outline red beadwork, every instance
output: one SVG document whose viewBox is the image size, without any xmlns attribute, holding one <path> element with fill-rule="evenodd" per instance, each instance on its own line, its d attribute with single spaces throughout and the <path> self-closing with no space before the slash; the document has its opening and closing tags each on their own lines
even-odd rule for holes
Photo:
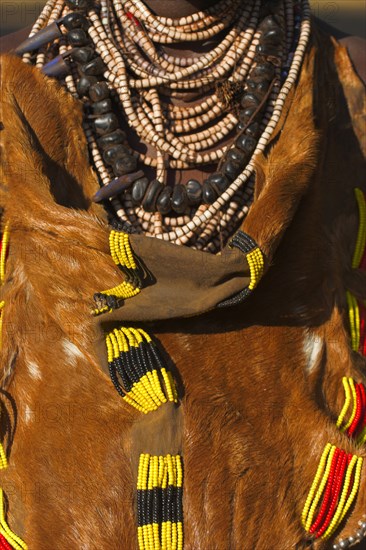
<svg viewBox="0 0 366 550">
<path fill-rule="evenodd" d="M 137 27 L 141 27 L 141 24 L 137 18 L 130 12 L 126 12 L 126 15 L 128 18 L 129 19 L 134 22 L 134 23 Z"/>
<path fill-rule="evenodd" d="M 362 407 L 361 396 L 360 384 L 355 384 L 356 398 L 356 413 L 354 419 L 351 424 L 347 431 L 347 434 L 349 437 L 353 437 L 357 428 L 358 425 L 361 418 Z"/>
<path fill-rule="evenodd" d="M 366 392 L 365 388 L 363 384 L 360 384 L 360 390 L 362 402 L 362 409 L 361 418 L 362 418 L 359 431 L 361 432 L 366 425 Z"/>
<path fill-rule="evenodd" d="M 328 479 L 325 493 L 322 504 L 317 517 L 315 521 L 310 529 L 310 533 L 313 534 L 318 529 L 322 522 L 327 511 L 330 498 L 331 498 L 333 483 L 334 485 L 335 472 L 340 461 L 341 463 L 340 457 L 341 453 L 340 449 L 336 449 L 333 457 L 330 471 Z"/>
<path fill-rule="evenodd" d="M 0 534 L 0 550 L 13 550 L 13 548 L 7 541 L 4 537 L 4 536 Z"/>
<path fill-rule="evenodd" d="M 330 523 L 335 510 L 337 505 L 345 472 L 349 462 L 348 458 L 353 456 L 348 454 L 348 457 L 344 451 L 342 453 L 343 455 L 337 466 L 337 471 L 335 477 L 335 482 L 332 489 L 332 497 L 331 504 L 329 508 L 328 513 L 324 522 L 322 526 L 316 534 L 316 539 L 322 536 L 328 527 Z"/>
<path fill-rule="evenodd" d="M 360 321 L 360 338 L 359 351 L 362 355 L 366 356 L 366 309 L 362 302 L 358 301 L 358 305 Z"/>
</svg>

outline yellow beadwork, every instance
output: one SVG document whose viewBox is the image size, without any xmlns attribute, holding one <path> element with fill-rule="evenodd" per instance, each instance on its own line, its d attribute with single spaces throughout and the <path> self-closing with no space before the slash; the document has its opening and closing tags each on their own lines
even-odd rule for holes
<svg viewBox="0 0 366 550">
<path fill-rule="evenodd" d="M 360 485 L 361 473 L 363 462 L 363 458 L 358 456 L 355 468 L 355 474 L 353 486 L 343 510 L 340 519 L 339 523 L 343 520 L 354 500 L 358 491 L 359 485 Z"/>
<path fill-rule="evenodd" d="M 137 369 L 135 373 L 139 379 L 133 383 L 129 390 L 126 389 L 123 398 L 127 403 L 145 414 L 155 410 L 160 406 L 168 401 L 178 403 L 178 397 L 174 381 L 171 373 L 158 363 L 154 363 L 155 368 L 147 369 L 145 373 L 141 377 L 141 370 L 135 365 Z M 139 360 L 141 361 L 140 348 L 142 353 L 142 346 L 147 345 L 151 348 L 155 345 L 150 337 L 144 330 L 133 327 L 122 327 L 113 331 L 106 335 L 106 342 L 108 361 L 111 369 L 114 361 L 118 362 L 119 358 L 124 362 L 123 354 L 130 354 L 131 364 Z M 135 355 L 131 355 L 133 349 L 135 349 Z"/>
<path fill-rule="evenodd" d="M 137 275 L 137 265 L 131 248 L 128 234 L 112 230 L 109 236 L 109 244 L 111 256 L 116 265 L 118 265 L 126 275 L 126 280 L 113 288 L 105 290 L 99 293 L 103 296 L 112 296 L 119 300 L 123 300 L 131 298 L 137 295 L 140 291 L 139 279 Z M 102 306 L 104 307 L 94 309 L 93 315 L 99 315 L 113 310 L 108 305 Z"/>
<path fill-rule="evenodd" d="M 7 253 L 9 242 L 9 222 L 7 222 L 4 228 L 4 231 L 2 237 L 2 245 L 0 257 L 0 282 L 1 286 L 4 283 L 5 279 L 5 266 Z"/>
<path fill-rule="evenodd" d="M 345 425 L 342 429 L 342 431 L 346 431 L 351 425 L 355 417 L 357 410 L 357 396 L 355 387 L 354 382 L 352 378 L 349 378 L 348 381 L 350 389 L 351 397 L 352 395 L 353 406 L 351 415 L 349 419 Z"/>
<path fill-rule="evenodd" d="M 5 451 L 2 443 L 0 443 L 0 470 L 3 469 L 5 469 L 8 465 L 8 463 Z"/>
<path fill-rule="evenodd" d="M 256 287 L 260 280 L 263 274 L 264 268 L 264 258 L 261 250 L 257 247 L 246 255 L 250 271 L 250 277 L 251 279 L 248 287 L 251 291 Z"/>
<path fill-rule="evenodd" d="M 360 484 L 361 470 L 363 462 L 362 457 L 353 456 L 346 470 L 342 489 L 337 506 L 332 519 L 328 527 L 321 537 L 324 540 L 328 539 L 338 527 L 344 518 L 352 504 L 356 496 Z M 328 443 L 323 452 L 317 469 L 315 477 L 305 503 L 302 514 L 302 523 L 306 531 L 310 531 L 311 526 L 321 497 L 323 495 L 330 472 L 334 455 L 337 449 L 335 446 Z M 353 472 L 355 472 L 352 488 L 350 488 Z"/>
<path fill-rule="evenodd" d="M 171 514 L 172 513 L 171 506 L 175 506 L 177 514 L 180 506 L 181 492 L 174 497 L 171 493 L 171 499 L 169 507 L 165 496 L 165 510 L 153 510 L 151 506 L 157 506 L 158 504 L 151 493 L 155 488 L 165 492 L 170 487 L 182 491 L 183 475 L 181 458 L 179 455 L 153 456 L 146 454 L 140 455 L 137 480 L 138 498 L 138 544 L 140 550 L 183 550 L 183 524 L 181 520 L 177 515 L 177 521 L 173 521 Z M 169 521 L 153 522 L 153 517 L 156 517 L 158 512 L 160 516 L 163 513 L 168 514 Z M 150 500 L 147 492 L 144 499 L 140 491 L 150 491 Z M 150 509 L 146 508 L 149 501 Z"/>
<path fill-rule="evenodd" d="M 351 402 L 351 390 L 349 384 L 348 378 L 343 376 L 342 381 L 343 385 L 345 394 L 345 401 L 341 411 L 337 420 L 336 426 L 339 428 L 342 426 L 342 423 L 347 412 L 350 404 Z"/>
<path fill-rule="evenodd" d="M 348 500 L 347 497 L 353 471 L 355 466 L 359 459 L 357 456 L 353 456 L 347 468 L 343 487 L 341 495 L 339 500 L 338 505 L 332 520 L 329 526 L 321 538 L 328 539 L 333 533 L 336 530 L 354 498 L 357 492 L 360 480 L 360 477 L 355 477 L 353 487 L 350 494 Z M 362 458 L 360 458 L 361 462 L 362 467 Z M 350 500 L 352 496 L 352 501 Z"/>
<path fill-rule="evenodd" d="M 359 224 L 356 242 L 352 262 L 352 268 L 356 269 L 359 268 L 365 248 L 366 242 L 366 203 L 364 193 L 359 188 L 355 188 L 355 196 L 357 201 L 359 214 Z M 346 295 L 348 308 L 351 337 L 351 346 L 354 351 L 358 351 L 360 344 L 360 318 L 359 309 L 356 298 L 348 291 L 346 291 Z"/>
<path fill-rule="evenodd" d="M 351 346 L 354 351 L 358 351 L 359 347 L 360 339 L 360 325 L 359 310 L 356 298 L 348 291 L 346 291 L 347 303 L 348 304 L 349 318 L 351 337 Z"/>
<path fill-rule="evenodd" d="M 12 532 L 7 523 L 5 519 L 4 512 L 4 498 L 3 491 L 4 490 L 0 489 L 0 533 L 15 550 L 27 550 L 27 545 L 22 539 Z"/>
<path fill-rule="evenodd" d="M 358 268 L 360 264 L 362 258 L 366 243 L 366 204 L 364 194 L 359 188 L 355 188 L 355 194 L 358 206 L 359 214 L 359 224 L 358 231 L 354 253 L 352 263 L 352 268 Z"/>
<path fill-rule="evenodd" d="M 309 511 L 305 526 L 305 530 L 309 531 L 312 524 L 316 509 L 317 506 L 322 495 L 328 479 L 332 463 L 333 458 L 336 450 L 336 446 L 332 446 L 329 453 L 327 457 L 326 467 L 323 474 L 322 478 L 316 493 L 311 505 Z"/>
<path fill-rule="evenodd" d="M 315 477 L 309 492 L 303 509 L 302 516 L 302 523 L 305 529 L 308 530 L 307 525 L 307 520 L 312 501 L 313 501 L 314 495 L 318 487 L 320 479 L 322 476 L 328 456 L 333 447 L 329 442 L 325 447 L 318 466 Z"/>
</svg>

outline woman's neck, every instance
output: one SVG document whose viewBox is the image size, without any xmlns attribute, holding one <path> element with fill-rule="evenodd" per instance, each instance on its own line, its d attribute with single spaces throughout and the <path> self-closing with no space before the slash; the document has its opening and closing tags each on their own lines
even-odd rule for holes
<svg viewBox="0 0 366 550">
<path fill-rule="evenodd" d="M 144 0 L 144 2 L 151 11 L 160 16 L 175 18 L 184 17 L 198 11 L 206 9 L 219 1 L 217 0 Z"/>
</svg>

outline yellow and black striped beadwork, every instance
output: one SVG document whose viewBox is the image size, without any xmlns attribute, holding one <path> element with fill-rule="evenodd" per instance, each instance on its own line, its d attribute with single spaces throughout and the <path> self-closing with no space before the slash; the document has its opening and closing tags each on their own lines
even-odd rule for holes
<svg viewBox="0 0 366 550">
<path fill-rule="evenodd" d="M 122 327 L 107 334 L 106 339 L 110 377 L 116 389 L 126 402 L 145 414 L 156 409 L 166 401 L 177 402 L 178 398 L 174 381 L 171 372 L 166 369 L 157 347 L 148 334 L 140 328 Z"/>
<path fill-rule="evenodd" d="M 218 307 L 226 307 L 239 304 L 245 300 L 255 288 L 258 284 L 263 275 L 264 269 L 264 256 L 257 244 L 251 237 L 242 231 L 238 231 L 229 244 L 230 248 L 236 247 L 237 248 L 246 255 L 247 260 L 250 272 L 250 281 L 248 286 L 236 295 L 218 304 Z"/>
<path fill-rule="evenodd" d="M 139 550 L 183 550 L 183 512 L 182 508 L 183 474 L 181 455 L 152 456 L 148 454 L 140 454 L 137 484 L 137 500 L 138 538 Z"/>
<path fill-rule="evenodd" d="M 124 274 L 126 278 L 122 283 L 115 287 L 94 294 L 94 299 L 98 307 L 92 312 L 97 315 L 111 311 L 119 307 L 119 301 L 133 297 L 140 292 L 142 284 L 139 267 L 137 264 L 132 251 L 128 234 L 122 231 L 111 230 L 109 238 L 109 243 L 111 255 L 115 263 L 121 270 Z"/>
</svg>

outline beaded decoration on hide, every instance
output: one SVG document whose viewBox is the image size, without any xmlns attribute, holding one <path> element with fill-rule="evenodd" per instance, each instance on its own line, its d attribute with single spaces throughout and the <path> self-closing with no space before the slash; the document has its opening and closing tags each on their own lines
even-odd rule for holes
<svg viewBox="0 0 366 550">
<path fill-rule="evenodd" d="M 323 451 L 313 483 L 307 497 L 302 514 L 302 522 L 304 529 L 316 538 L 329 539 L 340 525 L 350 508 L 357 494 L 359 488 L 363 458 L 348 453 L 328 443 Z"/>
<path fill-rule="evenodd" d="M 366 443 L 366 393 L 365 386 L 361 383 L 357 383 L 351 378 L 344 377 L 342 379 L 345 395 L 345 402 L 337 421 L 337 426 L 350 437 L 354 439 L 357 443 L 362 444 Z M 346 416 L 349 411 L 351 411 L 351 413 L 346 421 Z"/>
<path fill-rule="evenodd" d="M 7 223 L 2 234 L 0 244 L 0 288 L 4 284 L 5 278 L 5 269 L 6 259 L 8 254 L 9 248 L 9 224 Z M 2 443 L 0 443 L 0 470 L 7 467 L 7 459 L 5 451 Z M 0 347 L 1 349 L 2 337 L 2 333 L 3 313 L 5 302 L 1 300 L 0 305 Z"/>
<path fill-rule="evenodd" d="M 182 463 L 180 455 L 152 456 L 148 454 L 141 454 L 139 462 L 137 486 L 138 545 L 140 550 L 183 550 L 183 526 L 182 493 L 183 476 Z"/>
<path fill-rule="evenodd" d="M 346 292 L 347 299 L 351 337 L 351 343 L 352 349 L 366 356 L 366 311 L 365 304 L 359 300 L 349 291 Z M 352 261 L 352 269 L 366 269 L 366 205 L 364 193 L 358 188 L 355 188 L 355 194 L 358 206 L 359 216 L 359 225 L 356 243 Z"/>
<path fill-rule="evenodd" d="M 3 491 L 0 487 L 0 550 L 27 550 L 27 545 L 17 535 L 12 532 L 6 522 L 4 510 L 4 498 Z M 0 286 L 1 288 L 5 281 L 5 273 L 6 261 L 9 250 L 9 237 L 10 233 L 9 228 L 9 223 L 7 223 L 2 234 L 0 244 Z M 0 443 L 0 470 L 7 468 L 8 464 L 7 456 L 2 443 Z M 0 346 L 1 348 L 2 324 L 2 319 L 5 302 L 1 300 L 0 307 Z"/>
<path fill-rule="evenodd" d="M 235 247 L 245 254 L 248 264 L 250 272 L 250 282 L 248 286 L 235 296 L 232 297 L 220 303 L 217 307 L 225 307 L 239 304 L 244 301 L 257 286 L 264 273 L 264 256 L 257 244 L 250 236 L 242 231 L 238 231 L 233 238 L 229 245 L 231 248 Z"/>
<path fill-rule="evenodd" d="M 28 548 L 26 544 L 22 539 L 12 532 L 7 523 L 5 519 L 4 510 L 4 497 L 2 489 L 0 489 L 0 550 L 27 550 Z"/>
<path fill-rule="evenodd" d="M 109 237 L 109 243 L 111 255 L 115 263 L 125 275 L 126 280 L 114 288 L 102 291 L 94 294 L 94 299 L 98 307 L 92 312 L 96 315 L 112 311 L 120 306 L 120 301 L 134 296 L 140 292 L 141 286 L 141 280 L 138 267 L 135 260 L 129 241 L 129 235 L 123 232 L 112 230 Z"/>
<path fill-rule="evenodd" d="M 145 414 L 156 409 L 168 401 L 178 403 L 178 397 L 172 375 L 165 367 L 157 347 L 148 334 L 143 329 L 122 327 L 106 334 L 106 342 L 108 353 L 108 361 L 110 376 L 116 389 L 126 402 Z"/>
</svg>

